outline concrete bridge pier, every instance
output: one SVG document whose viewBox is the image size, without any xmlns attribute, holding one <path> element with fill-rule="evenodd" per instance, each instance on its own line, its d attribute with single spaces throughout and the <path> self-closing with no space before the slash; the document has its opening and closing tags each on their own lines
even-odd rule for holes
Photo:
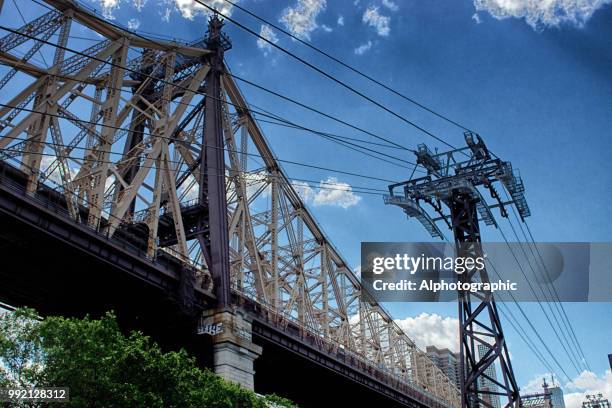
<svg viewBox="0 0 612 408">
<path fill-rule="evenodd" d="M 223 310 L 212 310 L 204 313 L 199 330 L 199 334 L 207 334 L 212 336 L 214 369 L 215 373 L 227 380 L 237 383 L 250 390 L 254 390 L 254 361 L 262 354 L 262 347 L 252 342 L 252 328 L 251 321 L 246 314 L 237 309 L 225 309 Z"/>
</svg>

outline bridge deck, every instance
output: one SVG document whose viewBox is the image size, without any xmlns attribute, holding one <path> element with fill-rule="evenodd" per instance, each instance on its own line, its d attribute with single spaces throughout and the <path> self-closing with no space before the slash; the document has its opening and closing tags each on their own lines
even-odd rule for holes
<svg viewBox="0 0 612 408">
<path fill-rule="evenodd" d="M 42 315 L 57 314 L 72 316 L 100 315 L 109 310 L 115 311 L 123 328 L 141 330 L 169 349 L 187 348 L 205 366 L 211 366 L 209 338 L 195 336 L 198 312 L 206 309 L 213 299 L 211 294 L 191 284 L 192 296 L 185 296 L 185 269 L 178 260 L 166 255 L 154 261 L 146 258 L 142 250 L 118 235 L 110 239 L 70 218 L 60 196 L 44 185 L 33 195 L 26 194 L 24 174 L 12 166 L 0 161 L 0 256 L 13 261 L 0 270 L 0 302 L 35 307 Z M 236 293 L 236 302 L 248 311 L 253 319 L 253 340 L 264 347 L 264 353 L 256 363 L 256 390 L 260 392 L 284 392 L 305 406 L 317 406 L 321 401 L 321 395 L 305 391 L 303 382 L 286 376 L 288 370 L 314 376 L 326 395 L 326 401 L 354 399 L 357 403 L 386 401 L 389 406 L 406 407 L 445 407 L 442 403 L 359 357 L 348 353 L 336 345 L 324 342 L 317 334 L 306 331 L 298 325 L 279 316 L 255 302 Z"/>
</svg>

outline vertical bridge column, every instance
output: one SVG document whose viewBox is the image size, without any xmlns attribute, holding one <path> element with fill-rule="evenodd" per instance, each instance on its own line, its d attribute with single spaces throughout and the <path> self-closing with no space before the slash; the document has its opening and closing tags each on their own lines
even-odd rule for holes
<svg viewBox="0 0 612 408">
<path fill-rule="evenodd" d="M 213 346 L 214 368 L 215 373 L 226 380 L 237 383 L 250 390 L 254 390 L 254 361 L 262 354 L 262 347 L 252 342 L 252 329 L 251 320 L 242 312 L 238 310 L 205 311 L 201 333 L 212 335 Z"/>
</svg>

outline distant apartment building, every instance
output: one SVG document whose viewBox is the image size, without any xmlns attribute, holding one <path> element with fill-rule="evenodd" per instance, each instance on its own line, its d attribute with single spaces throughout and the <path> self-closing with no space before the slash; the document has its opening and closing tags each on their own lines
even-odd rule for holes
<svg viewBox="0 0 612 408">
<path fill-rule="evenodd" d="M 553 408 L 565 408 L 564 397 L 563 391 L 562 390 L 559 385 L 554 385 L 554 381 L 552 386 L 547 388 L 550 393 L 551 397 L 551 404 Z"/>
<path fill-rule="evenodd" d="M 562 390 L 559 385 L 555 384 L 554 378 L 550 387 L 544 378 L 542 386 L 543 392 L 521 395 L 522 405 L 525 408 L 565 408 L 564 395 Z"/>
<path fill-rule="evenodd" d="M 455 384 L 459 388 L 460 381 L 459 360 L 459 353 L 452 352 L 447 348 L 438 349 L 436 346 L 426 346 L 426 354 L 443 373 L 447 375 Z"/>
<path fill-rule="evenodd" d="M 600 393 L 596 395 L 586 395 L 586 398 L 582 405 L 582 408 L 611 408 L 612 404 Z"/>
<path fill-rule="evenodd" d="M 478 387 L 481 392 L 485 391 L 498 392 L 498 386 L 492 381 L 482 376 L 478 380 Z M 499 395 L 481 393 L 481 398 L 487 402 L 495 408 L 501 408 L 501 403 Z M 491 364 L 485 371 L 484 374 L 497 382 L 497 377 L 495 364 Z M 481 359 L 489 349 L 485 345 L 479 344 L 478 347 L 478 352 Z"/>
</svg>

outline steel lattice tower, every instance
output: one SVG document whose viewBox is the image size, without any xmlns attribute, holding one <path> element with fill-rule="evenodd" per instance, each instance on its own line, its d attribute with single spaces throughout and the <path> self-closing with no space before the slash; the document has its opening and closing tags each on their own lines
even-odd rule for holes
<svg viewBox="0 0 612 408">
<path fill-rule="evenodd" d="M 388 186 L 391 194 L 385 197 L 385 202 L 402 208 L 407 215 L 418 219 L 432 236 L 443 239 L 444 235 L 435 223 L 442 220 L 453 231 L 458 257 L 482 257 L 479 217 L 487 225 L 498 226 L 490 209 L 499 208 L 502 216 L 507 217 L 506 205 L 515 205 L 522 220 L 530 214 L 524 195 L 524 188 L 521 178 L 515 174 L 510 163 L 493 157 L 480 136 L 471 132 L 465 132 L 466 147 L 435 154 L 424 144 L 419 145 L 416 153 L 417 163 L 427 169 L 427 176 Z M 496 304 L 490 291 L 471 292 L 461 290 L 459 294 L 459 306 L 461 378 L 462 407 L 491 406 L 483 396 L 490 394 L 506 396 L 508 401 L 506 406 L 520 406 L 519 389 L 515 380 Z M 489 281 L 486 269 L 472 270 L 458 276 L 460 282 Z M 478 390 L 478 378 L 485 378 L 498 385 L 499 391 Z M 489 377 L 486 373 L 487 369 L 497 362 L 501 371 L 501 382 Z M 512 198 L 504 203 L 495 189 L 494 183 L 502 184 Z M 484 187 L 497 203 L 488 205 L 477 187 Z M 432 217 L 421 205 L 422 201 L 429 204 L 437 214 Z M 489 350 L 481 356 L 478 351 L 478 345 L 483 345 Z M 403 187 L 404 196 L 395 194 L 395 188 Z"/>
</svg>

